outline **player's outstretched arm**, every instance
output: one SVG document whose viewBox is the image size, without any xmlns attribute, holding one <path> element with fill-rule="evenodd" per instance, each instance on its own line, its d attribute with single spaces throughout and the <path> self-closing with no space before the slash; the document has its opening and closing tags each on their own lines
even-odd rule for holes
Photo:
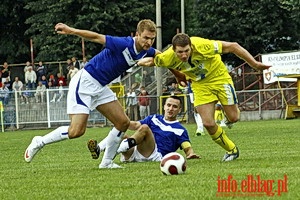
<svg viewBox="0 0 300 200">
<path fill-rule="evenodd" d="M 87 30 L 83 30 L 74 28 L 62 23 L 57 23 L 55 27 L 55 31 L 59 34 L 72 35 L 76 35 L 85 39 L 96 43 L 105 44 L 106 41 L 105 36 L 106 35 L 101 34 L 91 31 Z"/>
<path fill-rule="evenodd" d="M 147 57 L 143 58 L 137 61 L 137 64 L 138 66 L 149 67 L 155 66 L 154 62 L 154 58 L 152 57 Z"/>
<path fill-rule="evenodd" d="M 222 41 L 222 52 L 225 53 L 233 53 L 237 56 L 245 61 L 253 68 L 257 70 L 261 70 L 268 69 L 272 66 L 268 65 L 266 65 L 256 60 L 255 59 L 249 52 L 237 43 L 235 42 L 228 42 Z"/>
</svg>

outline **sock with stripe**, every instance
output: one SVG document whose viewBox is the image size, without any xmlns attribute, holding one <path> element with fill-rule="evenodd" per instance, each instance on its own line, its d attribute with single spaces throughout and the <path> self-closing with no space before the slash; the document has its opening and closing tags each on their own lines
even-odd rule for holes
<svg viewBox="0 0 300 200">
<path fill-rule="evenodd" d="M 56 142 L 63 141 L 61 140 L 69 139 L 68 132 L 68 130 L 69 126 L 62 126 L 60 127 L 59 127 L 51 132 L 47 134 L 42 137 L 42 140 L 41 140 L 44 145 L 46 144 L 50 144 Z"/>
<path fill-rule="evenodd" d="M 114 127 L 109 133 L 107 137 L 105 138 L 106 140 L 106 148 L 100 165 L 104 166 L 110 164 L 116 155 L 117 151 L 117 150 L 122 139 L 125 133 L 118 130 Z"/>
<path fill-rule="evenodd" d="M 213 140 L 213 141 L 219 145 L 228 152 L 233 152 L 234 154 L 236 150 L 235 145 L 227 136 L 224 130 L 218 125 L 218 128 L 215 134 L 211 135 L 211 136 Z"/>
</svg>

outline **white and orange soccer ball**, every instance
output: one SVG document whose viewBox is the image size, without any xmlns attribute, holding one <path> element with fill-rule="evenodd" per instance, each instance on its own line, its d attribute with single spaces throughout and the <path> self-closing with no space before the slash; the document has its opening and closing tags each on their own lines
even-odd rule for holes
<svg viewBox="0 0 300 200">
<path fill-rule="evenodd" d="M 185 158 L 180 154 L 176 152 L 172 152 L 165 155 L 162 159 L 160 163 L 160 168 L 161 172 L 165 175 L 177 175 L 185 173 L 187 167 Z"/>
</svg>

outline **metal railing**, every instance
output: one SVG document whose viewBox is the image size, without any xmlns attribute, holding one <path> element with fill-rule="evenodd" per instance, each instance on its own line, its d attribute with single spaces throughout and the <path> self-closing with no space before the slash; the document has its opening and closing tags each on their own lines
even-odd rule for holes
<svg viewBox="0 0 300 200">
<path fill-rule="evenodd" d="M 59 89 L 46 89 L 43 100 L 35 95 L 36 91 L 35 90 L 27 91 L 23 91 L 21 94 L 16 92 L 9 92 L 5 99 L 0 92 L 0 99 L 3 103 L 3 121 L 6 129 L 12 128 L 17 129 L 21 129 L 25 128 L 30 129 L 51 128 L 66 124 L 69 124 L 70 120 L 66 112 L 66 108 L 67 104 L 66 100 L 68 88 L 63 88 L 63 96 L 58 102 Z M 286 104 L 297 104 L 297 99 L 295 98 L 288 101 L 286 100 L 286 96 L 292 96 L 297 92 L 297 88 L 283 88 L 281 89 L 267 89 L 259 90 L 237 91 L 237 95 L 241 102 L 239 106 L 241 113 L 246 112 L 254 111 L 257 119 L 266 119 L 269 117 L 263 117 L 266 112 L 277 110 L 278 111 L 282 111 L 286 108 Z M 96 110 L 95 110 L 90 113 L 88 121 L 88 126 L 107 126 L 110 122 L 105 117 Z M 163 110 L 162 102 L 164 98 L 155 95 L 151 95 L 150 114 L 158 113 L 162 114 Z M 190 105 L 188 96 L 183 94 L 184 105 L 185 109 L 179 114 L 180 121 L 189 121 L 188 117 L 193 111 L 193 107 Z M 119 96 L 120 101 L 125 111 L 126 108 L 124 96 Z M 270 98 L 267 94 L 271 93 L 276 94 L 276 98 Z M 55 101 L 52 100 L 56 94 Z M 278 116 L 278 118 L 283 118 L 283 116 Z M 131 119 L 133 120 L 140 120 L 139 119 Z"/>
</svg>

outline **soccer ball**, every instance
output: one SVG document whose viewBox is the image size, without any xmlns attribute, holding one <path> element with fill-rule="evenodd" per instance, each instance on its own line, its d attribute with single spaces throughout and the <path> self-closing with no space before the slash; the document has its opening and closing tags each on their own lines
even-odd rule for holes
<svg viewBox="0 0 300 200">
<path fill-rule="evenodd" d="M 185 173 L 187 167 L 185 158 L 180 154 L 176 152 L 172 152 L 165 155 L 162 159 L 160 163 L 160 168 L 161 172 L 165 175 L 176 175 Z"/>
</svg>

